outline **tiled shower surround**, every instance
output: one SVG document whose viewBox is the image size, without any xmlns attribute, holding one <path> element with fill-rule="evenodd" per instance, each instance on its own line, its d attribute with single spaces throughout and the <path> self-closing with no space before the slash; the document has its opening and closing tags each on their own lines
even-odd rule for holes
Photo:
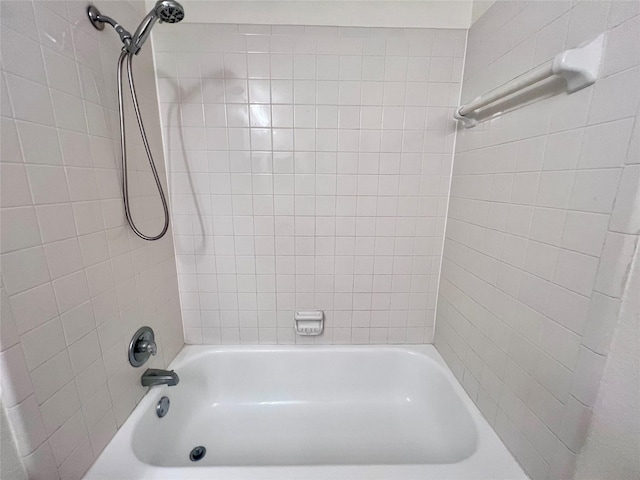
<svg viewBox="0 0 640 480">
<path fill-rule="evenodd" d="M 640 179 L 639 121 L 640 81 L 640 10 L 638 2 L 498 2 L 469 30 L 462 98 L 464 103 L 506 81 L 603 32 L 609 33 L 600 78 L 595 85 L 570 95 L 550 84 L 533 103 L 458 133 L 439 297 L 435 345 L 475 402 L 531 478 L 572 478 L 576 460 L 585 439 L 628 271 L 640 230 L 638 214 Z"/>
<path fill-rule="evenodd" d="M 2 1 L 1 142 L 1 399 L 21 461 L 31 479 L 80 479 L 146 391 L 139 384 L 141 371 L 126 364 L 127 340 L 140 325 L 151 325 L 158 335 L 159 351 L 150 366 L 164 368 L 183 345 L 183 327 L 187 343 L 431 343 L 436 309 L 435 346 L 501 438 L 532 478 L 571 479 L 588 427 L 640 228 L 640 56 L 640 4 L 636 2 L 496 2 L 470 30 L 357 28 L 180 24 L 154 27 L 155 74 L 149 42 L 133 63 L 145 122 L 161 176 L 168 175 L 173 231 L 159 242 L 142 242 L 125 225 L 120 191 L 115 65 L 121 45 L 114 31 L 97 32 L 86 20 L 83 1 Z M 464 103 L 603 31 L 609 35 L 600 80 L 593 86 L 568 96 L 559 83 L 550 82 L 509 112 L 457 133 L 451 114 L 461 95 Z M 162 212 L 135 125 L 128 115 L 134 216 L 145 232 L 160 229 Z M 318 338 L 294 336 L 293 313 L 297 309 L 322 309 L 327 313 L 326 332 Z M 143 1 L 95 2 L 97 7 L 131 27 L 147 12 Z"/>
<path fill-rule="evenodd" d="M 30 479 L 80 479 L 148 389 L 139 386 L 142 370 L 130 367 L 125 351 L 132 334 L 142 325 L 151 325 L 157 333 L 158 354 L 150 364 L 164 369 L 183 345 L 172 235 L 152 244 L 136 238 L 125 223 L 120 190 L 115 67 L 121 44 L 113 30 L 96 31 L 87 20 L 84 2 L 1 1 L 0 5 L 2 21 L 1 187 L 2 319 L 0 365 L 2 403 L 16 439 L 17 450 Z M 129 115 L 132 180 L 133 213 L 144 231 L 157 231 L 162 224 L 162 211 L 136 129 L 135 119 Z M 133 63 L 140 87 L 139 96 L 151 145 L 163 175 L 162 148 L 151 51 L 148 47 Z M 145 15 L 144 2 L 96 2 L 97 6 L 129 26 Z"/>
<path fill-rule="evenodd" d="M 458 102 L 466 30 L 400 29 L 182 24 L 163 34 L 154 34 L 159 91 L 167 157 L 181 301 L 186 343 L 418 343 L 431 342 L 455 130 L 450 110 Z M 294 336 L 294 310 L 324 309 L 326 332 L 318 338 Z"/>
</svg>

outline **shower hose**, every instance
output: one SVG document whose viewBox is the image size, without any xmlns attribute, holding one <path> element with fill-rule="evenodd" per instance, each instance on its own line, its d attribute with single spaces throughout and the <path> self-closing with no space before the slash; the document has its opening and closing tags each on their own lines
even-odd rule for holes
<svg viewBox="0 0 640 480">
<path fill-rule="evenodd" d="M 136 235 L 144 240 L 151 241 L 157 240 L 163 237 L 167 231 L 169 226 L 169 213 L 166 198 L 148 142 L 141 116 L 133 79 L 132 66 L 133 54 L 123 49 L 120 55 L 118 62 L 117 74 L 118 78 L 118 94 L 121 147 L 122 169 L 122 184 L 125 215 L 130 226 Z M 122 82 L 123 84 L 122 72 L 125 59 L 127 63 L 127 77 L 133 105 L 139 129 L 147 156 L 156 184 L 162 204 L 164 215 L 164 225 L 160 233 L 154 236 L 149 236 L 144 234 L 136 227 L 130 210 L 128 180 L 127 163 L 123 93 Z"/>
</svg>

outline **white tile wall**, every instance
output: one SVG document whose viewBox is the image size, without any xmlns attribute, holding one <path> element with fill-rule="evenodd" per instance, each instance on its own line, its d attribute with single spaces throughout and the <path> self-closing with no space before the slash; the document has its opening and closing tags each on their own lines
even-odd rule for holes
<svg viewBox="0 0 640 480">
<path fill-rule="evenodd" d="M 462 30 L 397 29 L 179 24 L 167 33 L 155 32 L 156 60 L 169 175 L 181 299 L 186 343 L 419 343 L 431 341 L 455 127 L 449 112 L 458 99 L 466 32 Z M 327 331 L 320 337 L 295 337 L 293 327 L 294 309 L 324 309 Z"/>
<path fill-rule="evenodd" d="M 142 324 L 152 325 L 158 336 L 160 353 L 151 363 L 164 368 L 183 344 L 176 271 L 171 233 L 160 242 L 147 243 L 137 239 L 124 224 L 116 150 L 118 142 L 115 67 L 120 44 L 116 34 L 108 28 L 99 33 L 87 22 L 84 2 L 45 1 L 2 1 L 0 15 L 2 19 L 1 200 L 2 322 L 0 362 L 3 401 L 29 478 L 81 478 L 145 392 L 137 380 L 143 371 L 127 364 L 126 347 L 132 333 Z M 128 138 L 132 146 L 134 217 L 151 219 L 140 226 L 151 231 L 157 230 L 162 212 L 139 142 L 132 131 Z M 136 78 L 145 116 L 145 123 L 160 169 L 164 168 L 150 44 L 135 61 Z M 133 27 L 145 13 L 144 2 L 96 2 L 102 11 Z"/>
<path fill-rule="evenodd" d="M 112 31 L 97 32 L 88 23 L 79 2 L 2 1 L 1 110 L 1 321 L 0 358 L 2 397 L 25 468 L 33 478 L 80 478 L 145 392 L 135 383 L 140 373 L 125 364 L 125 342 L 141 323 L 155 327 L 163 352 L 151 364 L 163 368 L 183 344 L 182 325 L 188 343 L 398 343 L 431 341 L 455 133 L 450 111 L 458 102 L 466 31 L 190 24 L 156 28 L 154 35 L 161 114 L 165 135 L 177 272 L 171 235 L 153 245 L 140 241 L 124 226 L 118 180 L 115 82 L 112 73 L 120 44 Z M 439 296 L 436 345 L 458 378 L 514 454 L 533 478 L 567 478 L 583 443 L 640 224 L 637 212 L 640 152 L 638 26 L 640 11 L 628 2 L 498 2 L 470 29 L 463 95 L 466 101 L 600 32 L 609 32 L 602 77 L 595 86 L 571 95 L 554 95 L 497 117 L 458 136 Z M 137 132 L 131 132 L 135 215 L 144 229 L 157 230 L 161 212 Z M 293 309 L 321 308 L 327 312 L 327 332 L 314 340 L 293 336 Z M 140 88 L 147 128 L 156 157 L 161 160 L 156 91 Z M 142 2 L 97 2 L 103 11 L 133 24 L 146 12 Z M 149 47 L 136 60 L 138 83 L 155 85 Z"/>
<path fill-rule="evenodd" d="M 571 478 L 588 426 L 634 248 L 638 241 L 639 135 L 640 71 L 637 45 L 639 12 L 627 2 L 497 2 L 469 31 L 462 97 L 465 102 L 602 32 L 609 33 L 602 76 L 594 86 L 570 95 L 557 92 L 458 133 L 437 314 L 435 345 L 503 440 L 532 478 Z"/>
</svg>

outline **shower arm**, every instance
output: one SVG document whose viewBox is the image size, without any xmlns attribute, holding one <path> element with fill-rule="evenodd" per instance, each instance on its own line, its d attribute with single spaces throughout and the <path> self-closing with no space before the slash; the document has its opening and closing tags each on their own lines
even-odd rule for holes
<svg viewBox="0 0 640 480">
<path fill-rule="evenodd" d="M 95 28 L 103 31 L 105 23 L 111 25 L 119 36 L 124 46 L 123 48 L 136 55 L 141 48 L 132 43 L 132 37 L 131 33 L 109 16 L 100 14 L 98 10 L 94 6 L 90 5 L 87 10 L 89 18 Z"/>
</svg>

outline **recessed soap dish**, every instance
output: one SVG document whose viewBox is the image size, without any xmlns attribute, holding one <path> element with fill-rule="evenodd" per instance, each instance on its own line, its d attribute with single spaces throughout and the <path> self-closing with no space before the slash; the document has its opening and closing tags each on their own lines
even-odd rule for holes
<svg viewBox="0 0 640 480">
<path fill-rule="evenodd" d="M 324 325 L 324 312 L 320 310 L 316 311 L 296 311 L 294 315 L 296 333 L 300 335 L 311 336 L 316 336 L 322 334 Z"/>
</svg>

